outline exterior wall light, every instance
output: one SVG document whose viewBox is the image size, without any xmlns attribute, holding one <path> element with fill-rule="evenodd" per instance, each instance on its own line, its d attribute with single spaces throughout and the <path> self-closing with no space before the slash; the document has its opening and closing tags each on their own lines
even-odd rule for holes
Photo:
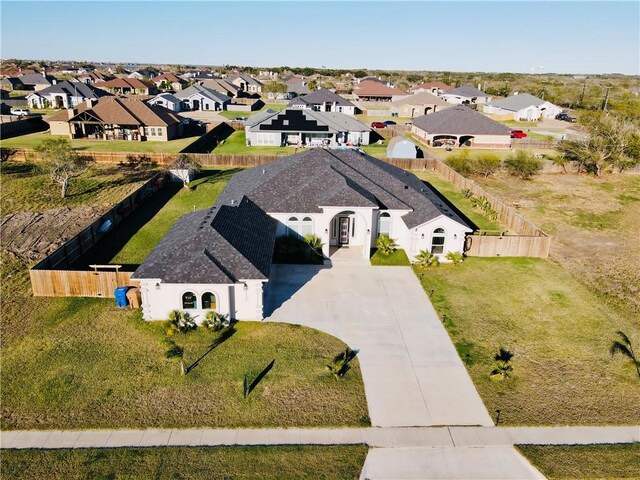
<svg viewBox="0 0 640 480">
<path fill-rule="evenodd" d="M 243 288 L 246 292 L 248 289 L 248 284 L 246 283 L 244 283 Z"/>
<path fill-rule="evenodd" d="M 158 281 L 155 285 L 156 290 L 160 290 L 160 284 Z"/>
</svg>

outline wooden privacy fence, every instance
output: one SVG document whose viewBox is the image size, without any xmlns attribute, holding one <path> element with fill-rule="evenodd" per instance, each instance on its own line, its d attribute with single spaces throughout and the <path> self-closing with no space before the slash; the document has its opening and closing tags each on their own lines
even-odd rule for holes
<svg viewBox="0 0 640 480">
<path fill-rule="evenodd" d="M 471 256 L 489 257 L 518 256 L 548 258 L 551 242 L 551 238 L 547 236 L 496 236 L 474 235 L 468 235 L 466 238 L 465 251 L 466 255 Z"/>
<path fill-rule="evenodd" d="M 139 283 L 130 279 L 133 272 L 107 271 L 49 270 L 31 269 L 29 273 L 34 296 L 63 297 L 90 297 L 113 298 L 116 287 L 127 286 L 135 286 L 139 287 Z"/>
</svg>

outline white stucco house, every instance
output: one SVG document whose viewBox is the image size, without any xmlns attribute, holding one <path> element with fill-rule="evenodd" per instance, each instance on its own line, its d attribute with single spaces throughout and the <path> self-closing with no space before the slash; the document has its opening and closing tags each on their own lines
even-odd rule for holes
<svg viewBox="0 0 640 480">
<path fill-rule="evenodd" d="M 199 323 L 211 309 L 237 320 L 257 320 L 263 317 L 264 297 L 268 284 L 276 237 L 315 234 L 324 244 L 323 253 L 328 259 L 337 248 L 355 249 L 368 259 L 379 235 L 385 234 L 396 240 L 411 260 L 421 250 L 427 250 L 444 261 L 447 252 L 463 252 L 466 234 L 473 231 L 438 195 L 413 174 L 353 150 L 313 149 L 235 174 L 211 208 L 185 215 L 177 222 L 132 276 L 141 286 L 143 316 L 147 320 L 165 320 L 173 309 L 188 311 Z"/>
<path fill-rule="evenodd" d="M 164 107 L 172 111 L 176 112 L 180 112 L 182 109 L 182 101 L 171 93 L 162 93 L 147 101 L 150 105 L 159 105 Z"/>
<path fill-rule="evenodd" d="M 518 121 L 534 121 L 543 118 L 555 118 L 556 115 L 562 112 L 562 108 L 542 99 L 529 94 L 518 94 L 483 105 L 483 112 L 486 114 L 509 118 Z"/>
<path fill-rule="evenodd" d="M 454 105 L 467 104 L 484 104 L 490 102 L 492 97 L 486 93 L 472 86 L 466 85 L 441 93 L 440 97 L 449 103 Z"/>
<path fill-rule="evenodd" d="M 181 101 L 181 109 L 195 111 L 199 110 L 214 111 L 219 111 L 226 110 L 226 106 L 232 101 L 230 97 L 212 89 L 198 85 L 193 85 L 176 93 L 173 95 Z"/>
<path fill-rule="evenodd" d="M 352 116 L 341 113 L 329 112 L 319 112 L 309 109 L 288 108 L 280 112 L 269 109 L 250 118 L 245 124 L 245 130 L 247 146 L 259 146 L 263 145 L 278 146 L 292 145 L 297 146 L 321 146 L 332 147 L 369 145 L 371 128 Z"/>
<path fill-rule="evenodd" d="M 335 93 L 327 89 L 319 89 L 311 93 L 296 98 L 288 104 L 288 108 L 308 109 L 320 112 L 334 112 L 343 113 L 347 115 L 355 115 L 361 112 L 354 104 Z"/>
<path fill-rule="evenodd" d="M 112 95 L 94 86 L 78 82 L 61 81 L 51 86 L 35 92 L 30 93 L 26 98 L 29 107 L 39 109 L 49 108 L 60 109 L 66 109 L 75 107 L 86 102 L 86 100 L 97 100 L 103 97 Z"/>
</svg>

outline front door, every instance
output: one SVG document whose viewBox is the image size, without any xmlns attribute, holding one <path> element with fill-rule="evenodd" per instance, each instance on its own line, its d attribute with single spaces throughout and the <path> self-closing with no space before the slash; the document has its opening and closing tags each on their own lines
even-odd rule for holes
<svg viewBox="0 0 640 480">
<path fill-rule="evenodd" d="M 339 217 L 339 245 L 348 245 L 349 243 L 350 221 L 350 217 Z"/>
</svg>

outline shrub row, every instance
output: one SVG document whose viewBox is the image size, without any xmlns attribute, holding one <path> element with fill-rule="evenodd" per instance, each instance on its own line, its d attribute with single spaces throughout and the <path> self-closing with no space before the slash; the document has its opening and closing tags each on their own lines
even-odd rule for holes
<svg viewBox="0 0 640 480">
<path fill-rule="evenodd" d="M 524 179 L 528 179 L 537 174 L 542 170 L 543 166 L 542 161 L 535 158 L 523 150 L 519 150 L 508 156 L 502 163 L 497 155 L 490 153 L 480 153 L 473 157 L 468 150 L 462 150 L 459 152 L 451 155 L 446 158 L 445 163 L 457 172 L 464 176 L 474 176 L 474 175 L 487 177 L 495 173 L 502 167 L 510 174 Z"/>
</svg>

